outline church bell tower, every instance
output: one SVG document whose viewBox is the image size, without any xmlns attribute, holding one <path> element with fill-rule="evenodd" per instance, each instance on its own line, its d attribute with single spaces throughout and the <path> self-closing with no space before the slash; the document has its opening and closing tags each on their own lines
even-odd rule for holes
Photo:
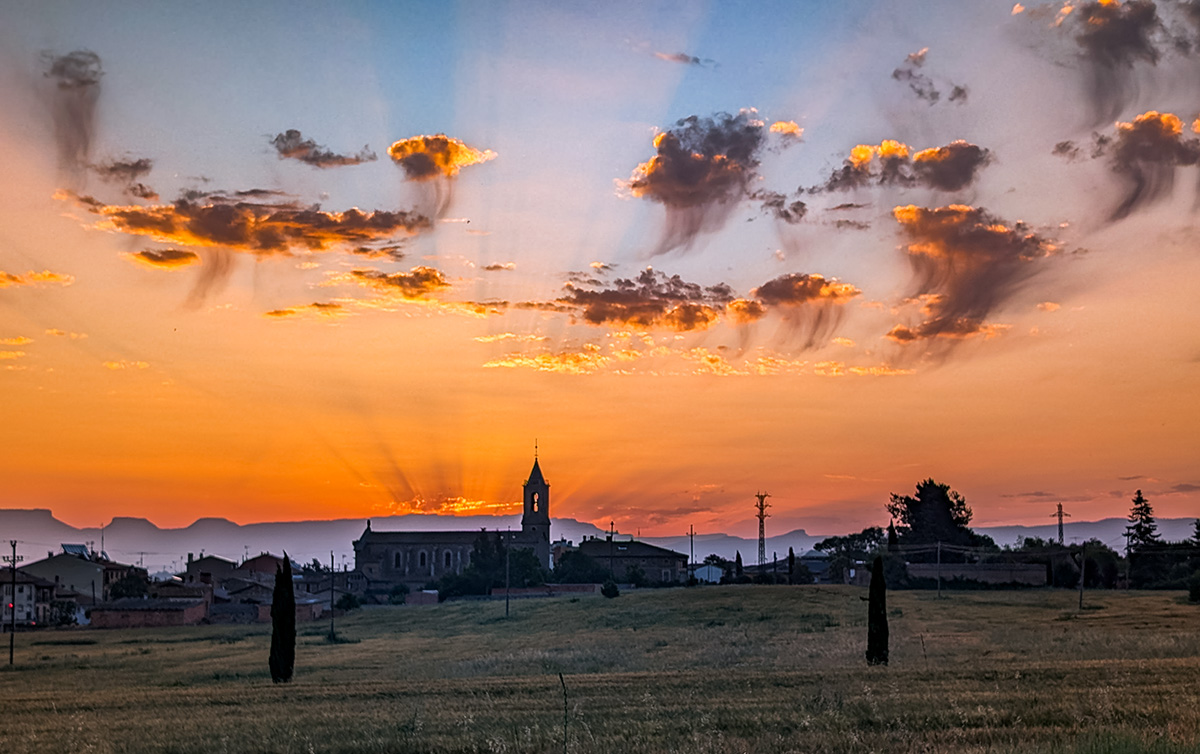
<svg viewBox="0 0 1200 754">
<path fill-rule="evenodd" d="M 550 568 L 550 516 L 549 511 L 550 497 L 549 486 L 542 473 L 535 452 L 535 461 L 529 476 L 524 483 L 524 505 L 522 521 L 522 538 L 533 550 L 543 567 Z"/>
</svg>

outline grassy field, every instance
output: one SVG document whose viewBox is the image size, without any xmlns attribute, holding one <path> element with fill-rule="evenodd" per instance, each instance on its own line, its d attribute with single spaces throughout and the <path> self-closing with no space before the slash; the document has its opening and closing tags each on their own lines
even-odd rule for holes
<svg viewBox="0 0 1200 754">
<path fill-rule="evenodd" d="M 1061 752 L 1065 753 L 1200 752 L 1200 607 L 1187 604 L 1180 593 L 1089 593 L 1082 612 L 1075 593 L 1051 590 L 889 594 L 891 665 L 865 666 L 865 588 L 741 586 L 626 592 L 621 597 L 515 601 L 506 621 L 502 602 L 361 610 L 339 621 L 340 643 L 327 642 L 328 623 L 301 625 L 294 682 L 275 686 L 267 674 L 269 626 L 225 626 L 123 631 L 65 631 L 18 634 L 17 668 L 0 672 L 0 747 L 13 752 L 731 752 Z"/>
</svg>

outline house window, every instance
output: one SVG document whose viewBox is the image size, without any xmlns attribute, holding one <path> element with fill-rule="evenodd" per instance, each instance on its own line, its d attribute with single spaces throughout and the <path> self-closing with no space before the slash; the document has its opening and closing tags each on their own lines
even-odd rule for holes
<svg viewBox="0 0 1200 754">
<path fill-rule="evenodd" d="M 671 581 L 671 573 L 669 569 L 662 569 L 661 581 L 666 582 Z"/>
<path fill-rule="evenodd" d="M 394 568 L 398 569 L 402 567 L 402 552 L 398 551 L 394 553 Z"/>
<path fill-rule="evenodd" d="M 444 567 L 447 569 L 451 568 L 452 562 L 452 556 L 451 552 L 447 550 L 444 554 Z"/>
<path fill-rule="evenodd" d="M 419 555 L 419 567 L 424 568 L 427 564 L 427 558 L 426 554 L 423 550 Z"/>
</svg>

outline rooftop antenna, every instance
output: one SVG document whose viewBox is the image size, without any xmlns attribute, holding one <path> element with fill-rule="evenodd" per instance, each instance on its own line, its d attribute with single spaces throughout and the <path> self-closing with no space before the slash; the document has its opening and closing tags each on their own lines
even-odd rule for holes
<svg viewBox="0 0 1200 754">
<path fill-rule="evenodd" d="M 765 540 L 765 518 L 769 516 L 765 509 L 771 506 L 765 502 L 766 497 L 770 497 L 769 493 L 756 492 L 755 496 L 758 501 L 756 505 L 757 511 L 756 516 L 759 522 L 758 555 L 758 563 L 760 567 L 764 564 L 766 559 Z"/>
<path fill-rule="evenodd" d="M 1052 518 L 1057 517 L 1058 521 L 1058 542 L 1060 546 L 1064 546 L 1064 529 L 1063 518 L 1072 516 L 1068 513 L 1064 513 L 1062 504 L 1061 502 L 1057 504 L 1057 512 L 1051 515 Z"/>
</svg>

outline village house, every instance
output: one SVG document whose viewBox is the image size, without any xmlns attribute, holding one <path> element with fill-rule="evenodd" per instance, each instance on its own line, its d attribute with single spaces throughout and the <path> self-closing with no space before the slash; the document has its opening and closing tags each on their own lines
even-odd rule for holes
<svg viewBox="0 0 1200 754">
<path fill-rule="evenodd" d="M 203 555 L 199 558 L 194 558 L 193 553 L 187 553 L 187 565 L 185 571 L 177 576 L 186 584 L 198 583 L 218 584 L 228 577 L 238 567 L 236 563 L 216 556 L 208 555 Z"/>
<path fill-rule="evenodd" d="M 95 628 L 137 628 L 194 625 L 198 624 L 206 618 L 208 613 L 208 605 L 201 599 L 188 600 L 124 598 L 113 602 L 97 605 L 91 609 L 91 625 Z"/>
<path fill-rule="evenodd" d="M 13 573 L 11 568 L 2 568 L 0 572 L 0 618 L 5 631 L 12 625 L 14 610 L 16 625 L 30 627 L 48 624 L 51 604 L 56 598 L 55 586 L 53 582 L 25 573 L 19 568 L 16 573 L 15 597 L 13 586 Z"/>
<path fill-rule="evenodd" d="M 74 593 L 79 601 L 91 604 L 108 600 L 113 585 L 131 574 L 146 581 L 149 577 L 145 569 L 112 561 L 102 554 L 88 549 L 86 545 L 62 544 L 62 553 L 49 552 L 47 558 L 26 565 L 18 570 L 54 583 L 60 594 L 67 592 Z"/>
<path fill-rule="evenodd" d="M 611 537 L 601 538 L 597 537 L 585 538 L 578 546 L 578 551 L 610 569 L 618 581 L 628 580 L 638 568 L 648 581 L 654 583 L 686 583 L 688 576 L 688 559 L 685 554 L 632 539 L 618 540 Z"/>
</svg>

